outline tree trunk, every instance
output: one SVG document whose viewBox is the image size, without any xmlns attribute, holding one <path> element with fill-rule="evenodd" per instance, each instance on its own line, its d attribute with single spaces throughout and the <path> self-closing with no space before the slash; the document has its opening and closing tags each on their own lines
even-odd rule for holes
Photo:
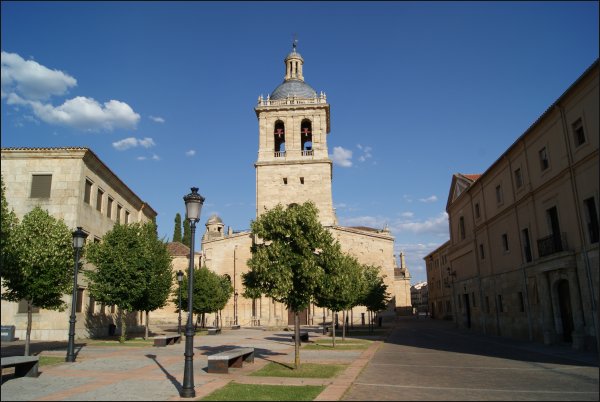
<svg viewBox="0 0 600 402">
<path fill-rule="evenodd" d="M 299 369 L 300 365 L 300 333 L 299 314 L 296 310 L 294 313 L 294 320 L 295 342 L 295 369 Z"/>
<path fill-rule="evenodd" d="M 343 314 L 342 319 L 343 319 L 342 332 L 342 340 L 344 343 L 345 339 L 346 323 L 346 310 L 343 310 Z"/>
<path fill-rule="evenodd" d="M 334 349 L 336 345 L 335 340 L 337 339 L 335 338 L 336 334 L 336 322 L 335 318 L 337 317 L 337 313 L 336 311 L 332 311 L 332 344 Z"/>
<path fill-rule="evenodd" d="M 126 310 L 120 309 L 121 321 L 121 332 L 119 340 L 120 343 L 124 343 L 126 339 Z"/>
<path fill-rule="evenodd" d="M 146 318 L 145 329 L 145 333 L 144 340 L 147 340 L 149 335 L 149 311 L 146 311 Z"/>
<path fill-rule="evenodd" d="M 222 310 L 219 310 L 219 320 L 221 330 L 223 326 L 222 324 L 223 320 L 222 322 Z"/>
<path fill-rule="evenodd" d="M 30 337 L 32 325 L 32 304 L 31 300 L 27 300 L 27 321 L 26 338 L 24 356 L 29 356 L 30 354 Z"/>
</svg>

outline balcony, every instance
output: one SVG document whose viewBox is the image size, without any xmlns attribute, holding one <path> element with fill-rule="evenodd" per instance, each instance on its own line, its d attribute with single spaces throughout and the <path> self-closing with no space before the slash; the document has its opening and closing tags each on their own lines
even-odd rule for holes
<svg viewBox="0 0 600 402">
<path fill-rule="evenodd" d="M 302 155 L 303 156 L 313 156 L 314 152 L 313 150 L 303 150 L 301 151 Z"/>
<path fill-rule="evenodd" d="M 568 250 L 567 240 L 566 233 L 557 233 L 541 238 L 537 240 L 539 256 L 540 258 L 560 252 Z"/>
<path fill-rule="evenodd" d="M 286 151 L 275 151 L 274 153 L 274 157 L 285 157 L 286 153 Z"/>
</svg>

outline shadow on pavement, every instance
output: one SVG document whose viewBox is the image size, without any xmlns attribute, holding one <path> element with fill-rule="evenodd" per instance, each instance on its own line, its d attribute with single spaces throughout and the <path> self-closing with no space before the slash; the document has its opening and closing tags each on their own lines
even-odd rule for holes
<svg viewBox="0 0 600 402">
<path fill-rule="evenodd" d="M 181 394 L 182 386 L 177 379 L 166 370 L 160 363 L 156 358 L 157 356 L 153 354 L 146 354 L 145 356 L 153 360 L 177 390 L 178 394 Z"/>
</svg>

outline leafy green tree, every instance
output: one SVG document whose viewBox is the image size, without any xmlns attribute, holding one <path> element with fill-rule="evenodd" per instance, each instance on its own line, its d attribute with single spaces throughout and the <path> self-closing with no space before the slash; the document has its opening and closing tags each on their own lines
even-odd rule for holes
<svg viewBox="0 0 600 402">
<path fill-rule="evenodd" d="M 95 269 L 84 271 L 89 281 L 89 289 L 91 294 L 97 301 L 110 305 L 117 305 L 121 311 L 121 335 L 119 340 L 122 344 L 126 339 L 126 314 L 137 309 L 146 292 L 148 264 L 150 264 L 146 247 L 147 238 L 144 234 L 144 225 L 137 223 L 123 225 L 116 223 L 112 229 L 103 236 L 102 242 L 92 244 L 88 247 L 87 260 L 95 265 Z"/>
<path fill-rule="evenodd" d="M 153 222 L 149 222 L 141 226 L 140 231 L 143 240 L 141 252 L 146 263 L 144 273 L 145 280 L 144 285 L 144 289 L 139 300 L 134 303 L 134 310 L 145 311 L 146 315 L 145 335 L 144 339 L 148 339 L 149 323 L 149 312 L 164 307 L 168 299 L 173 281 L 171 258 L 165 243 L 158 238 L 156 226 Z"/>
<path fill-rule="evenodd" d="M 5 197 L 5 187 L 2 176 L 0 174 L 1 200 L 0 233 L 0 251 L 1 255 L 0 260 L 0 275 L 2 275 L 2 269 L 8 261 L 9 256 L 8 249 L 8 241 L 13 229 L 18 222 L 14 212 L 10 209 Z"/>
<path fill-rule="evenodd" d="M 370 265 L 365 265 L 363 271 L 363 275 L 365 286 L 364 291 L 361 297 L 359 304 L 365 306 L 370 314 L 371 315 L 374 313 L 385 309 L 390 298 L 390 294 L 387 291 L 387 286 L 384 282 L 383 277 L 379 276 L 380 269 L 378 267 Z M 371 326 L 372 319 L 370 317 L 369 322 Z"/>
<path fill-rule="evenodd" d="M 184 219 L 183 224 L 183 236 L 181 240 L 181 242 L 185 245 L 189 247 L 191 239 L 191 231 L 189 221 L 186 219 Z"/>
<path fill-rule="evenodd" d="M 62 220 L 57 220 L 39 207 L 35 208 L 24 216 L 22 222 L 14 227 L 2 249 L 3 259 L 6 263 L 2 268 L 2 279 L 3 285 L 6 289 L 1 298 L 8 301 L 19 302 L 24 299 L 27 304 L 27 323 L 25 349 L 25 355 L 29 355 L 31 330 L 32 326 L 32 310 L 34 306 L 39 308 L 63 311 L 67 305 L 62 299 L 63 295 L 72 292 L 72 284 L 74 263 L 72 239 L 72 233 Z M 7 255 L 6 261 L 3 254 Z"/>
<path fill-rule="evenodd" d="M 174 221 L 175 225 L 174 227 L 173 242 L 182 242 L 182 229 L 181 214 L 177 213 Z"/>
<path fill-rule="evenodd" d="M 342 324 L 342 336 L 345 340 L 345 315 L 347 310 L 355 306 L 361 301 L 360 297 L 364 292 L 363 267 L 356 258 L 347 254 L 341 253 L 339 244 L 329 248 L 321 254 L 323 261 L 322 265 L 326 271 L 322 281 L 319 284 L 315 296 L 316 305 L 320 307 L 325 307 L 330 309 L 334 314 L 343 311 Z M 333 345 L 335 348 L 335 326 L 332 332 L 333 336 Z"/>
<path fill-rule="evenodd" d="M 332 235 L 319 223 L 317 207 L 311 202 L 307 202 L 301 205 L 292 204 L 285 208 L 280 204 L 259 216 L 251 225 L 252 234 L 259 239 L 252 247 L 252 256 L 248 261 L 249 271 L 242 276 L 245 288 L 251 287 L 271 298 L 286 305 L 287 309 L 294 313 L 295 333 L 295 368 L 299 368 L 300 362 L 298 313 L 307 308 L 324 273 L 318 253 L 329 244 L 333 243 Z"/>
</svg>

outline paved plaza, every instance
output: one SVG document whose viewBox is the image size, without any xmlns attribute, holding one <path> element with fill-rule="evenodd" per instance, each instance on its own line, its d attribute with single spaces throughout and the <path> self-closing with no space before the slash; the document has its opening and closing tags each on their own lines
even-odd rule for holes
<svg viewBox="0 0 600 402">
<path fill-rule="evenodd" d="M 226 330 L 214 336 L 203 335 L 195 337 L 194 367 L 196 392 L 198 400 L 232 381 L 249 384 L 296 385 L 326 385 L 325 389 L 315 400 L 598 400 L 598 354 L 575 352 L 565 346 L 546 347 L 542 345 L 474 334 L 455 329 L 451 322 L 407 317 L 383 325 L 390 330 L 385 340 L 372 343 L 367 350 L 301 350 L 301 362 L 347 364 L 345 371 L 333 379 L 262 377 L 247 376 L 271 361 L 292 364 L 295 357 L 290 332 L 243 328 L 239 330 Z M 185 400 L 179 397 L 184 367 L 184 343 L 160 347 L 96 346 L 77 340 L 77 362 L 41 367 L 39 378 L 5 378 L 1 388 L 1 400 Z M 210 374 L 206 372 L 208 355 L 233 346 L 255 347 L 256 363 L 230 370 L 229 374 Z M 42 356 L 66 356 L 66 342 L 35 342 L 31 351 Z M 22 354 L 22 342 L 3 342 L 2 356 Z M 310 332 L 312 342 L 322 336 L 317 329 Z"/>
</svg>

